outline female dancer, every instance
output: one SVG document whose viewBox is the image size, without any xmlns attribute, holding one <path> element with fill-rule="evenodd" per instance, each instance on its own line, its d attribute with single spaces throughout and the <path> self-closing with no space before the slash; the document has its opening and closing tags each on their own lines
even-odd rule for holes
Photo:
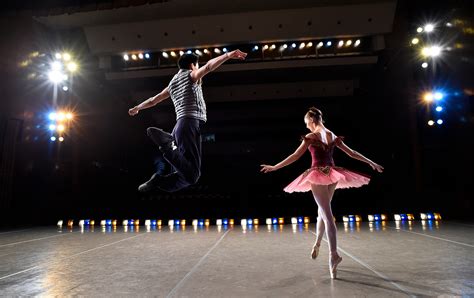
<svg viewBox="0 0 474 298">
<path fill-rule="evenodd" d="M 336 167 L 333 160 L 333 151 L 336 146 L 352 158 L 362 161 L 368 164 L 375 170 L 381 173 L 384 168 L 355 151 L 349 148 L 343 141 L 343 137 L 338 137 L 324 126 L 321 111 L 312 106 L 303 118 L 307 128 L 312 132 L 303 137 L 302 142 L 295 152 L 279 163 L 275 165 L 261 165 L 261 172 L 268 173 L 282 168 L 298 160 L 308 148 L 312 157 L 312 163 L 311 168 L 306 171 L 284 189 L 287 193 L 312 191 L 315 200 L 318 206 L 318 211 L 316 241 L 314 245 L 311 254 L 313 260 L 318 256 L 320 244 L 325 230 L 328 241 L 330 254 L 329 262 L 329 266 L 331 278 L 336 278 L 337 270 L 338 265 L 342 260 L 337 251 L 336 232 L 336 226 L 334 222 L 330 203 L 336 188 L 342 188 L 359 187 L 369 183 L 370 179 L 367 177 L 340 167 Z"/>
</svg>

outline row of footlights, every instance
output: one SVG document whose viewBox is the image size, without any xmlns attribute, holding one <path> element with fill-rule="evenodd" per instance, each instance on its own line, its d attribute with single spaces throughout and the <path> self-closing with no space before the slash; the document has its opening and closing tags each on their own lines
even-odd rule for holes
<svg viewBox="0 0 474 298">
<path fill-rule="evenodd" d="M 420 213 L 420 220 L 440 220 L 442 216 L 438 213 Z M 394 214 L 393 218 L 396 221 L 416 220 L 414 214 Z M 289 220 L 291 224 L 308 224 L 311 222 L 310 217 L 293 217 Z M 375 214 L 371 215 L 368 215 L 368 222 L 380 221 L 384 221 L 388 220 L 388 216 L 385 214 Z M 195 219 L 191 221 L 192 226 L 211 226 L 211 219 Z M 285 224 L 285 218 L 266 218 L 265 224 L 270 225 L 281 225 Z M 187 226 L 187 219 L 170 219 L 167 223 L 168 226 Z M 165 222 L 159 219 L 148 219 L 144 221 L 144 226 L 163 226 Z M 215 225 L 218 226 L 235 225 L 235 219 L 215 219 Z M 362 222 L 362 216 L 358 215 L 348 215 L 342 217 L 343 222 Z M 252 225 L 259 225 L 261 221 L 257 218 L 253 219 L 241 219 L 239 223 L 243 226 Z M 139 226 L 141 223 L 139 219 L 125 219 L 121 222 L 123 226 Z M 118 221 L 114 219 L 106 219 L 100 221 L 100 226 L 118 226 Z M 79 220 L 78 224 L 80 227 L 89 226 L 95 226 L 95 220 L 87 219 Z M 67 220 L 67 227 L 74 227 L 74 220 Z M 61 228 L 64 224 L 64 220 L 59 220 L 56 225 Z"/>
</svg>

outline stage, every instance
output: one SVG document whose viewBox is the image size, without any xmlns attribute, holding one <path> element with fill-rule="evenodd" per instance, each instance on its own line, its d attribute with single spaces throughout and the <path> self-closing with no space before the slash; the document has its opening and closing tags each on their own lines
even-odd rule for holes
<svg viewBox="0 0 474 298">
<path fill-rule="evenodd" d="M 148 230 L 143 226 L 125 231 L 123 226 L 103 230 L 100 226 L 86 229 L 74 228 L 39 227 L 0 231 L 0 292 L 2 296 L 31 296 L 41 295 L 66 296 L 79 295 L 90 296 L 231 297 L 304 297 L 317 296 L 324 297 L 371 296 L 376 297 L 417 295 L 474 295 L 474 224 L 444 221 L 427 221 L 399 222 L 390 221 L 383 223 L 338 223 L 338 243 L 343 260 L 339 267 L 337 280 L 329 278 L 327 242 L 322 243 L 319 257 L 315 260 L 309 259 L 314 237 L 314 225 L 254 226 L 244 229 L 239 225 L 224 227 L 212 226 L 195 229 L 191 226 L 170 228 L 169 226 Z"/>
</svg>

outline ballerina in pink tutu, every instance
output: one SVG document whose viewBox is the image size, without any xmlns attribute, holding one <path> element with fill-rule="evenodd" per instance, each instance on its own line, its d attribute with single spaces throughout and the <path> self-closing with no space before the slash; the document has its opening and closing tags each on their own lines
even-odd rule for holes
<svg viewBox="0 0 474 298">
<path fill-rule="evenodd" d="M 318 206 L 318 211 L 316 241 L 313 247 L 311 254 L 313 260 L 318 256 L 320 244 L 325 230 L 329 246 L 330 255 L 329 262 L 329 266 L 331 278 L 336 278 L 337 266 L 342 260 L 337 251 L 336 232 L 336 226 L 334 222 L 331 207 L 331 202 L 335 189 L 340 188 L 360 187 L 369 183 L 370 177 L 339 167 L 335 166 L 333 158 L 334 147 L 337 147 L 351 157 L 367 163 L 375 170 L 381 173 L 384 168 L 348 147 L 343 141 L 343 137 L 338 137 L 324 126 L 321 111 L 313 106 L 306 114 L 304 118 L 306 127 L 312 132 L 303 137 L 302 142 L 295 152 L 279 163 L 275 165 L 261 165 L 261 171 L 265 173 L 271 172 L 282 168 L 298 160 L 308 148 L 312 157 L 312 166 L 287 186 L 283 190 L 290 193 L 312 191 L 315 200 Z"/>
</svg>

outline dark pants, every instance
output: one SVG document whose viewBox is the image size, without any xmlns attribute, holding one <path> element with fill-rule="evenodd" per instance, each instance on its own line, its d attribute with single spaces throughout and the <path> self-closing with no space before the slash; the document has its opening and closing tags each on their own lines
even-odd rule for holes
<svg viewBox="0 0 474 298">
<path fill-rule="evenodd" d="M 203 121 L 191 118 L 180 118 L 177 122 L 172 132 L 175 142 L 176 148 L 162 148 L 164 158 L 170 163 L 174 170 L 174 172 L 168 175 L 162 177 L 159 181 L 158 187 L 163 190 L 169 192 L 174 192 L 196 183 L 200 177 L 201 159 L 202 154 L 201 149 L 201 128 Z M 151 127 L 146 130 L 148 135 L 157 145 L 161 145 L 156 137 L 156 128 Z"/>
</svg>

